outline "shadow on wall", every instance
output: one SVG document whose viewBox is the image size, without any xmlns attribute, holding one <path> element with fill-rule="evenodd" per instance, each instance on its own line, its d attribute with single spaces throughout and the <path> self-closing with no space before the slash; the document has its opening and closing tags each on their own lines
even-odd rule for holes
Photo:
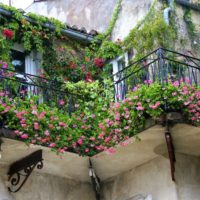
<svg viewBox="0 0 200 200">
<path fill-rule="evenodd" d="M 147 195 L 145 198 L 143 195 L 139 194 L 140 195 L 137 195 L 126 200 L 153 200 L 152 197 L 152 195 Z"/>
</svg>

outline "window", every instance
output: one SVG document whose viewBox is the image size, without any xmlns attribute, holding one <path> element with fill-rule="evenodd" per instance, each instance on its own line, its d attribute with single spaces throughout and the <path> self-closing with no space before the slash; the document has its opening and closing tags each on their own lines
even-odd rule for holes
<svg viewBox="0 0 200 200">
<path fill-rule="evenodd" d="M 25 54 L 23 46 L 19 44 L 15 44 L 11 52 L 11 57 L 13 66 L 14 66 L 16 71 L 20 73 L 25 73 L 34 75 L 38 75 L 39 73 L 41 63 L 41 59 L 42 55 L 40 53 L 34 52 L 34 51 L 27 55 Z"/>
<path fill-rule="evenodd" d="M 11 56 L 12 64 L 14 67 L 15 71 L 21 73 L 25 73 L 25 56 L 24 52 L 22 52 L 15 50 L 11 50 Z"/>
<path fill-rule="evenodd" d="M 131 59 L 133 55 L 133 53 L 132 52 L 128 52 L 123 55 L 118 57 L 110 62 L 111 65 L 112 63 L 113 69 L 113 75 L 116 75 L 114 76 L 115 88 L 115 100 L 123 100 L 125 97 L 126 91 L 127 89 L 124 81 L 123 80 L 123 70 L 122 73 L 117 73 L 119 72 L 124 69 L 124 68 L 128 66 L 130 58 Z"/>
<path fill-rule="evenodd" d="M 11 61 L 13 65 L 16 72 L 16 76 L 20 83 L 19 90 L 18 92 L 22 97 L 27 95 L 34 95 L 38 93 L 38 88 L 33 85 L 27 85 L 27 81 L 29 83 L 33 82 L 33 77 L 29 76 L 25 76 L 25 74 L 38 75 L 39 75 L 41 60 L 41 54 L 40 54 L 36 52 L 31 52 L 31 53 L 27 55 L 25 54 L 23 46 L 19 44 L 15 44 L 12 50 L 11 51 Z"/>
</svg>

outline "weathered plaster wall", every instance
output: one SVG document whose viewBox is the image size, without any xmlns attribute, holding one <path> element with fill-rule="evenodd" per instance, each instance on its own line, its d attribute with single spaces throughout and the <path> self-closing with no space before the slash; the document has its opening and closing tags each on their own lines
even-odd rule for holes
<svg viewBox="0 0 200 200">
<path fill-rule="evenodd" d="M 29 7 L 26 11 L 29 12 L 35 12 L 44 15 L 54 17 L 58 19 L 71 25 L 75 25 L 79 27 L 84 27 L 88 30 L 94 29 L 100 32 L 104 32 L 108 26 L 112 16 L 114 8 L 116 4 L 117 0 L 75 0 L 77 1 L 71 0 L 52 0 L 47 2 L 36 3 Z M 113 31 L 113 41 L 119 38 L 122 39 L 127 36 L 129 32 L 137 23 L 140 20 L 145 16 L 153 0 L 123 0 L 121 9 L 117 23 L 115 28 Z"/>
<path fill-rule="evenodd" d="M 199 200 L 200 198 L 200 175 L 199 171 L 200 167 L 200 159 L 199 157 L 182 154 L 179 154 L 177 157 L 176 168 L 176 178 L 177 188 L 178 200 Z"/>
<path fill-rule="evenodd" d="M 199 172 L 200 164 L 200 159 L 199 157 L 182 154 L 176 154 L 176 171 L 175 175 L 176 179 L 176 184 L 171 179 L 169 160 L 161 156 L 147 163 L 129 171 L 113 178 L 105 182 L 103 188 L 103 192 L 104 200 L 131 200 L 135 197 L 139 195 L 146 196 L 151 193 L 153 200 L 199 200 L 200 192 L 200 176 Z"/>
<path fill-rule="evenodd" d="M 152 2 L 152 0 L 123 0 L 122 3 L 121 11 L 112 34 L 112 38 L 114 41 L 118 39 L 123 39 L 129 34 L 130 30 L 134 28 L 137 24 L 137 23 L 143 19 L 146 14 L 147 14 Z"/>
<path fill-rule="evenodd" d="M 80 28 L 84 26 L 87 30 L 91 30 L 94 29 L 100 31 L 98 32 L 103 32 L 106 28 L 107 27 L 112 16 L 112 13 L 116 4 L 117 0 L 74 0 L 51 0 L 47 2 L 36 3 L 29 7 L 26 11 L 31 12 L 35 12 L 44 15 L 54 17 L 70 25 L 75 25 Z"/>
<path fill-rule="evenodd" d="M 104 200 L 126 200 L 140 194 L 144 196 L 151 194 L 154 200 L 177 200 L 176 185 L 172 182 L 170 174 L 170 168 L 168 159 L 163 157 L 159 157 L 147 163 L 129 171 L 118 176 L 117 176 L 110 180 L 104 183 L 103 193 L 104 195 Z"/>
<path fill-rule="evenodd" d="M 76 181 L 63 178 L 46 174 L 36 173 L 38 172 L 33 172 L 23 187 L 19 192 L 10 194 L 7 189 L 5 185 L 6 185 L 6 172 L 5 168 L 0 167 L 0 200 L 79 200 L 77 199 L 86 200 L 95 200 L 94 194 L 92 188 L 90 184 L 77 182 Z"/>
</svg>

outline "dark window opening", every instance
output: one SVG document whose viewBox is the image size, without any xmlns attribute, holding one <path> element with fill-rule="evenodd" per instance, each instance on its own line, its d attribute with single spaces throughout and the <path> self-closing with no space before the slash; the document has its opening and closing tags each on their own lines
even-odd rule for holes
<svg viewBox="0 0 200 200">
<path fill-rule="evenodd" d="M 25 54 L 22 52 L 14 50 L 12 50 L 11 53 L 12 64 L 14 67 L 15 71 L 21 73 L 25 73 Z"/>
</svg>

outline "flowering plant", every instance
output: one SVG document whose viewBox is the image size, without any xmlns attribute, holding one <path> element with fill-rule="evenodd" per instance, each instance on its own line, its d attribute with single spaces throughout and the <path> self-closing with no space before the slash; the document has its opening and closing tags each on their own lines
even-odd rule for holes
<svg viewBox="0 0 200 200">
<path fill-rule="evenodd" d="M 3 29 L 2 34 L 8 39 L 12 39 L 14 35 L 14 32 L 12 30 L 8 29 Z"/>
<path fill-rule="evenodd" d="M 16 97 L 11 99 L 5 91 L 0 91 L 0 115 L 5 127 L 13 130 L 17 138 L 29 143 L 43 145 L 59 152 L 63 152 L 68 151 L 77 153 L 83 156 L 87 155 L 91 156 L 103 151 L 110 153 L 115 153 L 114 146 L 118 144 L 123 146 L 128 144 L 129 137 L 136 136 L 138 132 L 142 130 L 145 124 L 146 118 L 157 118 L 166 112 L 166 103 L 169 110 L 181 112 L 187 121 L 196 126 L 200 126 L 200 88 L 179 81 L 163 86 L 158 83 L 152 83 L 137 85 L 122 102 L 113 102 L 111 97 L 113 92 L 108 88 L 107 93 L 98 82 L 87 83 L 83 82 L 75 84 L 66 84 L 66 91 L 78 91 L 82 98 L 76 98 L 75 109 L 71 116 L 59 109 L 50 107 L 45 104 L 37 104 L 38 100 L 37 97 L 27 98 L 21 99 Z M 60 99 L 60 106 L 64 106 L 65 101 Z"/>
</svg>

